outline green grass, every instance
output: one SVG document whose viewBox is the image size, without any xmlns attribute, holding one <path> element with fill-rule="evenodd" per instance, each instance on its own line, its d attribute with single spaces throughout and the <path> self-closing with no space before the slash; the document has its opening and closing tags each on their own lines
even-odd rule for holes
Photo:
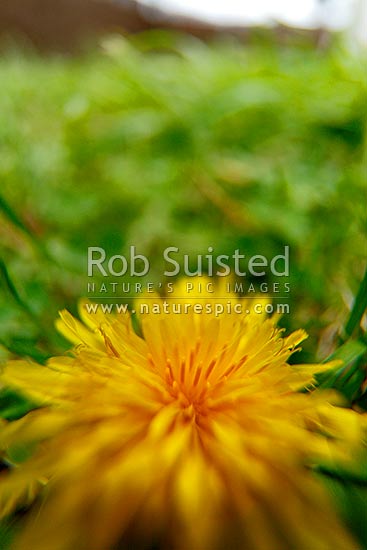
<svg viewBox="0 0 367 550">
<path fill-rule="evenodd" d="M 106 39 L 101 50 L 80 58 L 50 57 L 46 59 L 11 51 L 0 60 L 1 85 L 0 90 L 0 209 L 1 253 L 8 275 L 2 274 L 1 341 L 15 352 L 45 355 L 63 347 L 53 332 L 52 321 L 60 307 L 74 308 L 77 297 L 86 293 L 86 247 L 101 245 L 111 254 L 124 253 L 132 243 L 152 261 L 151 279 L 159 280 L 161 273 L 160 255 L 165 246 L 173 245 L 190 254 L 203 253 L 212 245 L 217 253 L 231 254 L 238 247 L 250 256 L 256 254 L 275 255 L 286 245 L 291 246 L 291 315 L 283 321 L 291 328 L 302 325 L 313 335 L 306 348 L 313 355 L 322 330 L 331 325 L 340 328 L 347 317 L 351 299 L 356 293 L 364 271 L 365 235 L 366 84 L 362 57 L 350 54 L 337 44 L 327 51 L 267 46 L 243 46 L 233 43 L 204 44 L 196 40 L 153 33 L 130 41 L 116 38 Z"/>
</svg>

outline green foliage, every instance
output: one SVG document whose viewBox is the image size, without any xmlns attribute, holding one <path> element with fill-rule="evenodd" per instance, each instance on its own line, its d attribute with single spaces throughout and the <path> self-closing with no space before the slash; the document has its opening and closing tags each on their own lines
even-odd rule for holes
<svg viewBox="0 0 367 550">
<path fill-rule="evenodd" d="M 361 398 L 366 393 L 362 389 L 362 385 L 366 377 L 366 367 L 367 347 L 362 341 L 356 340 L 349 340 L 335 351 L 327 360 L 333 360 L 337 359 L 342 361 L 342 365 L 328 371 L 315 375 L 319 388 L 327 389 L 330 388 L 335 389 L 343 395 L 348 401 L 351 404 Z"/>
<path fill-rule="evenodd" d="M 19 394 L 19 393 L 9 388 L 2 388 L 0 391 L 0 417 L 6 420 L 12 421 L 22 417 L 31 410 L 37 407 L 37 405 Z"/>
<path fill-rule="evenodd" d="M 345 327 L 345 335 L 348 337 L 352 336 L 355 331 L 359 328 L 361 320 L 366 310 L 367 306 L 367 269 L 366 269 L 364 277 L 360 286 L 354 302 L 353 307 L 348 320 Z"/>
<path fill-rule="evenodd" d="M 16 352 L 19 342 L 29 341 L 46 355 L 65 346 L 52 334 L 52 321 L 60 307 L 74 308 L 77 296 L 86 295 L 86 247 L 100 244 L 111 254 L 124 253 L 132 243 L 152 261 L 151 278 L 161 279 L 161 265 L 157 260 L 165 246 L 178 245 L 183 253 L 205 253 L 210 245 L 218 253 L 231 254 L 238 247 L 249 256 L 260 253 L 270 257 L 286 244 L 291 246 L 291 316 L 283 321 L 291 327 L 302 325 L 315 335 L 332 322 L 339 328 L 348 313 L 344 299 L 356 292 L 363 270 L 364 252 L 363 157 L 365 150 L 366 89 L 362 60 L 337 46 L 328 51 L 254 46 L 220 43 L 209 46 L 193 39 L 152 33 L 129 41 L 119 38 L 106 39 L 100 52 L 81 58 L 39 58 L 12 52 L 1 59 L 0 124 L 0 208 L 1 252 L 8 277 L 0 298 L 5 303 L 0 311 L 1 340 Z M 42 324 L 33 323 L 31 316 L 35 314 Z"/>
<path fill-rule="evenodd" d="M 16 532 L 14 524 L 14 520 L 12 521 L 1 521 L 0 524 L 0 550 L 7 550 L 9 549 L 14 538 Z"/>
<path fill-rule="evenodd" d="M 367 544 L 366 512 L 367 508 L 367 483 L 354 483 L 334 476 L 319 474 L 321 480 L 325 485 L 330 494 L 335 505 L 344 521 L 361 545 L 361 550 L 367 550 Z"/>
</svg>

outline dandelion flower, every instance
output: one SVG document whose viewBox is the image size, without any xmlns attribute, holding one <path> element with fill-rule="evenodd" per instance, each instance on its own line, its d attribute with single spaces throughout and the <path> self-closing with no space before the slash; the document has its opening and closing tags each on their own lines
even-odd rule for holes
<svg viewBox="0 0 367 550">
<path fill-rule="evenodd" d="M 19 550 L 93 550 L 122 549 L 225 550 L 233 548 L 251 550 L 354 550 L 358 547 L 339 521 L 326 494 L 311 470 L 318 463 L 350 463 L 352 449 L 359 445 L 362 435 L 360 414 L 334 405 L 330 394 L 317 391 L 299 393 L 299 389 L 313 384 L 315 373 L 331 365 L 288 365 L 287 360 L 306 336 L 302 329 L 285 338 L 273 319 L 263 315 L 209 314 L 146 314 L 141 317 L 142 338 L 134 331 L 129 313 L 114 315 L 87 312 L 86 304 L 80 303 L 81 323 L 63 310 L 57 327 L 76 346 L 69 356 L 55 357 L 44 366 L 26 361 L 9 362 L 2 375 L 2 383 L 16 388 L 41 406 L 17 421 L 4 423 L 0 443 L 10 462 L 14 449 L 31 449 L 29 458 L 16 465 L 0 478 L 0 512 L 6 516 L 19 506 L 33 504 L 15 546 Z"/>
</svg>

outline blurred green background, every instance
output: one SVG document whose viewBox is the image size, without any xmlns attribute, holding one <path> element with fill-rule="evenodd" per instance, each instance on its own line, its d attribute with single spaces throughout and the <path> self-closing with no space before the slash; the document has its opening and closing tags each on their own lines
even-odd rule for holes
<svg viewBox="0 0 367 550">
<path fill-rule="evenodd" d="M 289 328 L 304 327 L 313 336 L 305 345 L 304 357 L 326 356 L 333 348 L 338 329 L 344 323 L 363 274 L 366 251 L 366 128 L 367 92 L 364 55 L 346 50 L 337 38 L 324 50 L 305 44 L 287 46 L 264 40 L 245 45 L 231 39 L 208 43 L 186 36 L 153 31 L 129 38 L 110 36 L 88 53 L 72 57 L 57 55 L 42 56 L 10 48 L 0 59 L 0 205 L 1 263 L 0 317 L 2 354 L 25 354 L 39 359 L 67 347 L 52 327 L 59 308 L 75 309 L 77 298 L 87 293 L 87 246 L 103 246 L 109 254 L 125 254 L 131 244 L 151 259 L 151 279 L 158 280 L 161 274 L 161 253 L 166 246 L 178 246 L 184 253 L 205 254 L 209 245 L 219 254 L 232 254 L 237 247 L 249 256 L 260 253 L 272 258 L 289 244 L 291 252 L 290 292 L 291 314 L 282 321 Z"/>
</svg>

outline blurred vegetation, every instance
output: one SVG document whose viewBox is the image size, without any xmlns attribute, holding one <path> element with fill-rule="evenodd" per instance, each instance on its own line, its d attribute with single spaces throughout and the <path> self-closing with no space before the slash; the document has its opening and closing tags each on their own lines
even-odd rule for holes
<svg viewBox="0 0 367 550">
<path fill-rule="evenodd" d="M 324 51 L 303 47 L 277 47 L 271 44 L 243 45 L 228 40 L 209 45 L 193 38 L 152 32 L 130 39 L 107 37 L 99 49 L 80 57 L 43 57 L 11 50 L 0 61 L 0 204 L 1 262 L 0 318 L 2 350 L 41 359 L 66 347 L 52 327 L 59 308 L 75 309 L 76 298 L 87 293 L 86 255 L 88 246 L 102 246 L 111 254 L 125 254 L 130 244 L 149 257 L 152 265 L 151 280 L 160 279 L 162 249 L 177 245 L 184 253 L 205 254 L 209 245 L 219 254 L 232 254 L 237 247 L 249 256 L 256 254 L 276 255 L 288 244 L 291 249 L 291 315 L 283 320 L 291 328 L 302 326 L 312 334 L 305 351 L 314 358 L 318 339 L 321 334 L 320 353 L 323 357 L 334 349 L 335 335 L 345 321 L 363 275 L 366 249 L 365 175 L 367 91 L 364 58 L 344 50 L 338 43 Z"/>
</svg>

